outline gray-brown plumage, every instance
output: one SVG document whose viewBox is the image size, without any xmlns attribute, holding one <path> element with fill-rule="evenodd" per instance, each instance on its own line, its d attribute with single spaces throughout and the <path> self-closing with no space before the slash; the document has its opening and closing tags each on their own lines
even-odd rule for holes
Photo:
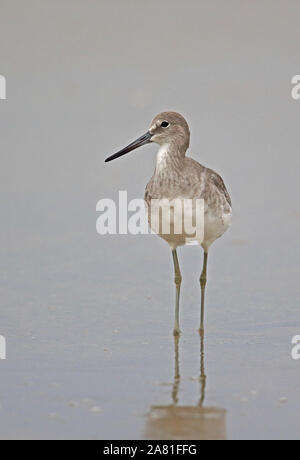
<svg viewBox="0 0 300 460">
<path fill-rule="evenodd" d="M 179 114 L 175 112 L 162 112 L 154 118 L 147 133 L 117 153 L 106 160 L 107 161 L 117 158 L 140 146 L 150 142 L 156 142 L 159 146 L 154 174 L 147 185 L 145 192 L 145 201 L 148 206 L 148 215 L 150 226 L 153 227 L 153 220 L 158 220 L 160 224 L 158 234 L 171 246 L 175 270 L 176 298 L 175 323 L 174 334 L 179 334 L 179 300 L 181 281 L 181 275 L 176 251 L 176 247 L 189 243 L 201 244 L 204 250 L 204 260 L 202 273 L 200 278 L 201 290 L 201 316 L 200 331 L 203 331 L 204 303 L 208 250 L 212 243 L 226 231 L 231 223 L 232 213 L 231 200 L 222 178 L 214 171 L 205 167 L 186 155 L 190 140 L 190 132 L 186 120 Z M 183 203 L 185 199 L 193 200 L 192 217 L 195 218 L 195 206 L 196 200 L 204 200 L 204 209 L 203 220 L 204 235 L 201 240 L 186 233 L 183 225 L 180 233 L 174 231 L 185 217 L 173 206 L 169 215 L 169 223 L 170 231 L 166 233 L 161 231 L 161 214 L 153 212 L 153 200 L 165 200 L 171 201 L 176 200 Z"/>
</svg>

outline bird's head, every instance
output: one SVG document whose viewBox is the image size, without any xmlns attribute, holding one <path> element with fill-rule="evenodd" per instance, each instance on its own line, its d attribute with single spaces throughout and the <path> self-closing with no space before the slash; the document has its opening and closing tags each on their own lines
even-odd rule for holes
<svg viewBox="0 0 300 460">
<path fill-rule="evenodd" d="M 149 130 L 149 132 L 151 135 L 151 142 L 154 142 L 160 145 L 167 144 L 175 143 L 179 146 L 185 147 L 186 151 L 189 145 L 190 134 L 189 127 L 186 121 L 183 116 L 178 113 L 174 112 L 162 112 L 155 117 L 151 123 Z"/>
<path fill-rule="evenodd" d="M 107 162 L 122 156 L 131 151 L 136 149 L 141 146 L 153 142 L 161 145 L 168 144 L 173 144 L 184 153 L 185 153 L 189 146 L 190 134 L 189 127 L 183 116 L 175 112 L 160 112 L 152 121 L 148 131 L 126 147 L 104 160 Z"/>
</svg>

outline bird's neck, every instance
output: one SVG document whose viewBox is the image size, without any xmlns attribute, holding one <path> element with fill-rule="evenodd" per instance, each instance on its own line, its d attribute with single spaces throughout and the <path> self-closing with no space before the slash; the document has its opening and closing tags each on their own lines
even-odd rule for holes
<svg viewBox="0 0 300 460">
<path fill-rule="evenodd" d="M 173 173 L 181 174 L 183 164 L 185 156 L 185 151 L 179 148 L 176 144 L 171 143 L 167 143 L 160 146 L 157 154 L 156 163 L 155 175 L 164 175 L 168 173 Z"/>
</svg>

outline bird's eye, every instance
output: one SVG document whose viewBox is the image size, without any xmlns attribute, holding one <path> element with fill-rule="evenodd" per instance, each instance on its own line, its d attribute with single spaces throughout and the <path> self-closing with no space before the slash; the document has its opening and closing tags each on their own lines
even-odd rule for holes
<svg viewBox="0 0 300 460">
<path fill-rule="evenodd" d="M 169 126 L 169 122 L 165 121 L 163 121 L 160 126 L 164 128 L 167 128 Z"/>
</svg>

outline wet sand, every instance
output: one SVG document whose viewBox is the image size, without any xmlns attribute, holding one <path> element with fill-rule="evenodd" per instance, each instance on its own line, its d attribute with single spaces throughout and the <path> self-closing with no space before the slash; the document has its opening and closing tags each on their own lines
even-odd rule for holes
<svg viewBox="0 0 300 460">
<path fill-rule="evenodd" d="M 167 3 L 159 6 L 162 15 L 158 20 L 147 6 L 97 4 L 76 1 L 71 12 L 66 2 L 51 2 L 43 7 L 32 0 L 23 4 L 4 0 L 0 23 L 0 62 L 8 83 L 8 99 L 0 102 L 0 148 L 2 160 L 0 188 L 1 219 L 0 242 L 0 334 L 7 338 L 7 360 L 0 360 L 0 439 L 160 439 L 292 439 L 299 438 L 300 394 L 300 362 L 291 359 L 292 337 L 300 334 L 299 242 L 300 224 L 299 199 L 299 126 L 300 104 L 290 98 L 290 78 L 299 72 L 299 3 L 248 2 L 196 2 L 187 13 L 175 2 L 173 19 L 169 19 Z M 190 246 L 179 250 L 183 279 L 180 311 L 182 332 L 177 352 L 172 334 L 175 292 L 171 255 L 167 244 L 155 236 L 99 236 L 96 232 L 96 202 L 101 198 L 117 198 L 119 190 L 129 190 L 129 199 L 141 197 L 155 164 L 155 146 L 106 166 L 103 158 L 145 131 L 152 117 L 159 111 L 171 109 L 184 113 L 191 125 L 191 156 L 222 174 L 233 198 L 234 218 L 232 229 L 212 247 L 209 260 L 203 360 L 202 364 L 199 335 L 201 250 Z M 181 18 L 182 33 L 170 49 L 168 39 Z M 153 20 L 167 32 L 163 37 L 151 36 Z M 120 25 L 118 35 L 105 25 L 111 23 Z M 147 17 L 143 27 L 138 19 Z"/>
</svg>

